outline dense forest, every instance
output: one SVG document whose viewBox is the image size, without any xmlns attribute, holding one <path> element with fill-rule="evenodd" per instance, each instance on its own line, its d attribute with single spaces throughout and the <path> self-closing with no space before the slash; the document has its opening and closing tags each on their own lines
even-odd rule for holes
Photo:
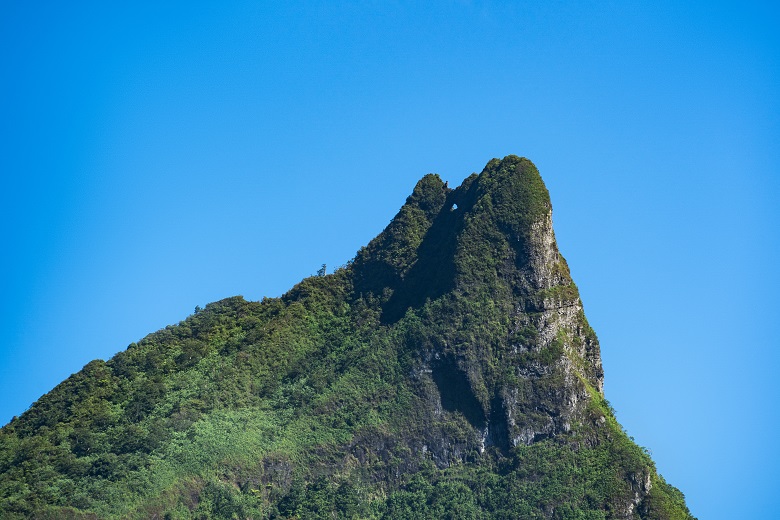
<svg viewBox="0 0 780 520">
<path fill-rule="evenodd" d="M 423 177 L 391 223 L 344 267 L 304 279 L 283 296 L 252 302 L 237 296 L 207 305 L 177 324 L 155 332 L 106 361 L 94 360 L 38 400 L 31 408 L 0 430 L 0 518 L 80 518 L 517 519 L 691 519 L 682 493 L 662 479 L 649 456 L 624 433 L 604 395 L 599 343 L 584 314 L 577 289 L 554 240 L 549 195 L 534 165 L 525 158 L 494 159 L 454 190 L 433 174 Z"/>
</svg>

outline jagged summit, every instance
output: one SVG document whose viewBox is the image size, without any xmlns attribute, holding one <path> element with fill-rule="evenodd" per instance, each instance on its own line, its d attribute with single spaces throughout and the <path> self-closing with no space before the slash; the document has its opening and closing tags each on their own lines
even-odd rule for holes
<svg viewBox="0 0 780 520">
<path fill-rule="evenodd" d="M 442 393 L 450 382 L 466 382 L 472 394 L 463 389 L 459 392 L 465 403 L 479 403 L 480 411 L 463 414 L 478 419 L 473 426 L 485 428 L 484 438 L 492 440 L 491 423 L 510 438 L 503 444 L 528 443 L 569 429 L 575 416 L 581 416 L 589 397 L 587 385 L 602 393 L 603 379 L 598 343 L 583 314 L 578 293 L 554 239 L 549 195 L 537 170 L 529 160 L 515 156 L 490 161 L 481 174 L 468 177 L 458 189 L 448 189 L 437 175 L 425 175 L 389 226 L 365 248 L 359 252 L 354 265 L 357 290 L 385 296 L 382 307 L 382 322 L 393 324 L 409 312 L 419 311 L 426 303 L 442 298 L 439 319 L 448 330 L 446 336 L 428 344 L 421 351 Z M 463 313 L 460 307 L 470 299 L 490 297 L 492 308 Z M 496 327 L 483 337 L 475 336 L 474 323 L 476 316 Z M 545 389 L 552 379 L 565 381 L 551 394 Z M 507 384 L 508 379 L 523 377 L 521 385 Z M 554 363 L 543 364 L 532 358 L 541 356 Z M 522 367 L 522 373 L 512 373 L 508 367 Z M 500 357 L 500 366 L 485 362 Z M 519 391 L 533 399 L 518 399 Z"/>
<path fill-rule="evenodd" d="M 0 432 L 0 513 L 1 517 L 140 518 L 691 518 L 681 493 L 660 478 L 649 456 L 626 436 L 603 397 L 603 375 L 598 342 L 584 315 L 579 294 L 555 242 L 548 191 L 533 164 L 525 158 L 494 159 L 453 190 L 434 173 L 424 176 L 386 229 L 357 253 L 353 262 L 330 275 L 306 278 L 281 297 L 251 303 L 238 296 L 213 303 L 179 323 L 150 335 L 106 362 L 97 359 L 63 382 Z"/>
</svg>

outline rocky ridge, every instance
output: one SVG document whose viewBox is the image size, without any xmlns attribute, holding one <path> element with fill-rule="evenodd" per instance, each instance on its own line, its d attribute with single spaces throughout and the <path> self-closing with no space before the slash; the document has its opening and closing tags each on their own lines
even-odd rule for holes
<svg viewBox="0 0 780 520">
<path fill-rule="evenodd" d="M 598 339 L 586 320 L 579 294 L 554 238 L 550 199 L 539 173 L 528 159 L 510 156 L 492 161 L 453 190 L 435 174 L 424 175 L 388 227 L 357 254 L 354 260 L 330 275 L 307 278 L 281 297 L 251 303 L 238 296 L 211 304 L 180 323 L 146 337 L 108 361 L 92 361 L 0 431 L 0 513 L 5 518 L 453 518 L 691 518 L 681 493 L 659 477 L 649 456 L 623 433 L 603 395 L 603 374 Z"/>
</svg>

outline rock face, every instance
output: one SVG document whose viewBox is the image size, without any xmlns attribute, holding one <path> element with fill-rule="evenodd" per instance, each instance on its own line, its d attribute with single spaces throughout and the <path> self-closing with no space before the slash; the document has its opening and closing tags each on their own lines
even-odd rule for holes
<svg viewBox="0 0 780 520">
<path fill-rule="evenodd" d="M 94 361 L 45 396 L 0 433 L 0 515 L 4 518 L 192 518 L 635 518 L 652 519 L 691 518 L 681 493 L 659 477 L 649 456 L 626 436 L 603 397 L 603 375 L 598 340 L 585 317 L 579 294 L 555 240 L 549 196 L 536 167 L 527 159 L 512 156 L 492 161 L 453 190 L 432 173 L 423 177 L 387 228 L 333 275 L 307 278 L 280 298 L 248 303 L 239 296 L 211 304 L 180 323 L 151 335 L 106 362 Z"/>
<path fill-rule="evenodd" d="M 436 338 L 427 338 L 409 348 L 420 351 L 422 362 L 415 376 L 429 393 L 425 399 L 431 414 L 461 413 L 480 434 L 480 449 L 491 446 L 505 448 L 530 443 L 570 431 L 572 424 L 583 421 L 585 407 L 591 398 L 589 388 L 600 394 L 604 388 L 598 340 L 585 319 L 579 295 L 555 241 L 549 198 L 536 168 L 527 160 L 512 156 L 490 162 L 481 174 L 469 177 L 458 189 L 450 189 L 436 176 L 430 175 L 421 180 L 393 223 L 359 255 L 354 267 L 359 277 L 364 270 L 366 279 L 386 281 L 385 292 L 392 291 L 383 312 L 386 322 L 396 321 L 403 312 L 446 294 L 443 312 L 437 314 Z M 468 446 L 452 449 L 442 446 L 442 452 L 432 451 L 434 459 L 445 466 L 453 455 L 468 453 Z M 481 299 L 489 308 L 473 313 L 460 308 Z M 430 439 L 425 449 L 443 444 Z M 484 363 L 500 359 L 499 366 Z"/>
<path fill-rule="evenodd" d="M 549 196 L 536 168 L 527 159 L 511 156 L 489 162 L 480 175 L 472 175 L 454 191 L 432 174 L 422 179 L 391 225 L 365 249 L 360 252 L 354 266 L 357 277 L 385 281 L 383 317 L 390 324 L 400 318 L 401 310 L 421 316 L 431 334 L 416 337 L 406 345 L 420 357 L 412 377 L 418 382 L 419 406 L 433 419 L 413 450 L 427 454 L 440 468 L 467 462 L 472 453 L 491 449 L 505 455 L 519 445 L 529 446 L 545 439 L 577 439 L 576 443 L 598 445 L 601 430 L 609 429 L 603 410 L 603 372 L 598 341 L 585 317 L 579 294 L 555 240 Z M 612 518 L 633 518 L 652 488 L 650 468 L 624 475 L 631 490 L 612 506 Z M 437 418 L 447 424 L 455 416 L 466 419 L 474 435 L 453 436 L 437 426 Z"/>
</svg>

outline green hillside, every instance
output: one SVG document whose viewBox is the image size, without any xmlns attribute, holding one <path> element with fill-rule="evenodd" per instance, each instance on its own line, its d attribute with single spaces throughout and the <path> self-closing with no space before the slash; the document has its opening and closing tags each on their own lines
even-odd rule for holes
<svg viewBox="0 0 780 520">
<path fill-rule="evenodd" d="M 534 165 L 526 159 L 512 156 L 490 161 L 480 175 L 473 174 L 454 190 L 435 175 L 426 175 L 386 229 L 333 274 L 306 278 L 283 296 L 250 303 L 239 296 L 212 303 L 180 322 L 145 337 L 108 361 L 95 360 L 52 390 L 0 431 L 0 518 L 270 518 L 517 519 L 691 518 L 682 494 L 659 477 L 649 455 L 624 434 L 603 394 L 603 376 L 597 337 L 586 321 L 576 287 L 554 240 L 549 195 Z"/>
</svg>

